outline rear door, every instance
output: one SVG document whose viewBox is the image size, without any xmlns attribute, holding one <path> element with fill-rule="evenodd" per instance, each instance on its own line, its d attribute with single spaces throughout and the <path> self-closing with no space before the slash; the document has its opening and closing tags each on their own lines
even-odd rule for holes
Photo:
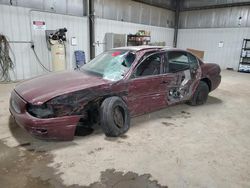
<svg viewBox="0 0 250 188">
<path fill-rule="evenodd" d="M 197 86 L 201 74 L 201 70 L 196 57 L 185 51 L 173 50 L 165 53 L 165 68 L 164 72 L 165 72 L 163 80 L 164 81 L 166 82 L 165 88 L 166 94 L 166 103 L 169 105 L 180 102 L 188 100 L 191 98 Z"/>
</svg>

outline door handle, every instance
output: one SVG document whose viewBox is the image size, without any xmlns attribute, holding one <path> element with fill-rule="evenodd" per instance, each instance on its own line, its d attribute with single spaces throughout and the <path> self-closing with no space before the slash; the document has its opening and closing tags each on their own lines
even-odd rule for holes
<svg viewBox="0 0 250 188">
<path fill-rule="evenodd" d="M 161 84 L 169 84 L 169 81 L 162 81 Z"/>
</svg>

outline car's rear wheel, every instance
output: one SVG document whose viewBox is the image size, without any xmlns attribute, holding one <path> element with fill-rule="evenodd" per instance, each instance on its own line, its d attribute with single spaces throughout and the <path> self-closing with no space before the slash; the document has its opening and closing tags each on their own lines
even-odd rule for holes
<svg viewBox="0 0 250 188">
<path fill-rule="evenodd" d="M 192 98 L 188 103 L 189 104 L 193 106 L 201 105 L 205 103 L 206 103 L 208 96 L 209 92 L 209 88 L 207 84 L 208 83 L 203 82 L 205 81 L 200 81 L 199 85 L 198 85 L 194 94 Z"/>
<path fill-rule="evenodd" d="M 130 117 L 129 112 L 127 106 L 123 100 L 121 98 L 117 97 L 110 97 L 105 99 L 102 103 L 100 110 L 100 121 L 101 127 L 103 130 L 106 136 L 112 137 L 116 137 L 121 135 L 125 133 L 130 127 Z"/>
</svg>

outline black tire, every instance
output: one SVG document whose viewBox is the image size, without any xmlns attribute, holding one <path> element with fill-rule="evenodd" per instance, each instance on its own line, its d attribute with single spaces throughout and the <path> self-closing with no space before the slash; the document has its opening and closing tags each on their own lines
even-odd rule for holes
<svg viewBox="0 0 250 188">
<path fill-rule="evenodd" d="M 123 100 L 121 98 L 117 97 L 110 97 L 105 99 L 102 103 L 100 110 L 100 121 L 101 127 L 103 130 L 106 136 L 111 137 L 116 137 L 121 135 L 125 133 L 130 127 L 130 117 L 129 112 L 127 106 Z"/>
<path fill-rule="evenodd" d="M 199 85 L 198 85 L 194 94 L 191 100 L 189 101 L 188 102 L 189 105 L 196 106 L 201 105 L 205 103 L 206 103 L 208 96 L 209 92 L 209 88 L 206 82 L 202 81 L 200 81 Z"/>
</svg>

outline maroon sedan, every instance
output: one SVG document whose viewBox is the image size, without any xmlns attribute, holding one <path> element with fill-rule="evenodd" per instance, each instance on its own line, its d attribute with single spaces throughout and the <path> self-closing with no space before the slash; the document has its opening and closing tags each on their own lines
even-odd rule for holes
<svg viewBox="0 0 250 188">
<path fill-rule="evenodd" d="M 101 54 L 77 71 L 53 73 L 31 79 L 21 83 L 16 86 L 11 95 L 10 104 L 10 111 L 17 123 L 31 134 L 39 138 L 49 139 L 68 140 L 73 139 L 78 125 L 89 127 L 98 122 L 107 136 L 118 136 L 124 133 L 129 129 L 131 117 L 154 111 L 175 104 L 182 102 L 186 102 L 191 105 L 200 105 L 206 102 L 209 92 L 217 88 L 221 80 L 220 71 L 220 67 L 215 64 L 204 63 L 191 53 L 184 50 L 156 47 L 125 47 L 110 50 Z"/>
</svg>

